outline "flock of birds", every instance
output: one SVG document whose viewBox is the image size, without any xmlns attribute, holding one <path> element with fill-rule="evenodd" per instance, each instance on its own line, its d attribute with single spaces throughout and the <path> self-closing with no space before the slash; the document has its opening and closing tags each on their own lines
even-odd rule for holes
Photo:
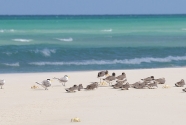
<svg viewBox="0 0 186 125">
<path fill-rule="evenodd" d="M 85 87 L 84 89 L 82 84 L 76 85 L 71 86 L 73 87 L 67 88 L 65 90 L 70 93 L 78 91 L 81 91 L 82 89 L 89 90 L 93 90 L 99 87 L 100 86 L 108 86 L 107 84 L 115 89 L 128 90 L 130 89 L 128 88 L 143 89 L 145 88 L 154 89 L 158 87 L 158 84 L 165 84 L 165 78 L 161 78 L 155 79 L 154 76 L 147 77 L 142 79 L 139 81 L 132 84 L 129 84 L 127 81 L 126 75 L 124 72 L 120 75 L 118 76 L 114 73 L 113 72 L 111 76 L 109 75 L 107 69 L 106 71 L 102 71 L 98 72 L 97 78 L 101 79 L 100 80 L 100 83 L 96 82 L 93 82 Z M 51 85 L 51 80 L 49 79 L 45 80 L 41 81 L 43 82 L 35 82 L 44 88 L 46 90 L 48 90 L 48 86 L 49 88 Z M 58 81 L 62 83 L 63 86 L 65 86 L 65 83 L 68 82 L 69 78 L 68 75 L 63 76 L 65 77 L 59 78 L 54 77 L 53 79 L 57 79 Z M 185 84 L 185 82 L 182 78 L 181 81 L 176 82 L 175 85 L 177 87 L 183 87 Z M 5 84 L 5 80 L 0 80 L 0 85 L 2 90 L 2 86 Z M 113 85 L 112 86 L 112 82 L 116 81 L 114 82 L 117 82 Z M 182 90 L 185 92 L 186 92 L 186 88 Z"/>
</svg>

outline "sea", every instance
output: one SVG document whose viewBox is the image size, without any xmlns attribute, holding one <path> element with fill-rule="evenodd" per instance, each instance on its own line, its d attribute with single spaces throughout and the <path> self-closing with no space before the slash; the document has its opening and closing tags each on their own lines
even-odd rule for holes
<svg viewBox="0 0 186 125">
<path fill-rule="evenodd" d="M 20 16 L 16 15 L 0 15 L 0 73 L 19 73 L 42 72 L 56 72 L 77 71 L 108 70 L 114 70 L 139 69 L 162 68 L 186 67 L 186 15 L 24 15 Z"/>
</svg>

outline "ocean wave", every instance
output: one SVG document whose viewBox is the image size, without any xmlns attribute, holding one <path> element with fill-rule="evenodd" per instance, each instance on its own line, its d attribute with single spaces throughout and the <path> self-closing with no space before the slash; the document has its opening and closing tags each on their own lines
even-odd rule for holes
<svg viewBox="0 0 186 125">
<path fill-rule="evenodd" d="M 15 32 L 15 30 L 13 29 L 0 29 L 0 33 L 9 32 Z"/>
<path fill-rule="evenodd" d="M 15 63 L 2 63 L 7 66 L 17 67 L 21 66 L 19 64 L 19 62 Z"/>
<path fill-rule="evenodd" d="M 144 63 L 159 62 L 161 63 L 166 62 L 177 61 L 186 60 L 186 56 L 167 56 L 169 57 L 161 58 L 151 58 L 153 57 L 140 58 L 128 59 L 120 60 L 114 59 L 116 60 L 87 60 L 78 62 L 74 61 L 76 62 L 34 62 L 28 63 L 31 65 L 36 65 L 40 66 L 49 65 L 102 65 L 119 64 L 135 64 L 133 65 L 138 64 Z"/>
<path fill-rule="evenodd" d="M 32 52 L 37 53 L 39 53 L 46 57 L 52 56 L 51 55 L 52 53 L 56 53 L 56 50 L 54 49 L 49 49 L 45 48 L 47 49 L 37 50 L 39 49 L 35 50 L 32 50 Z"/>
<path fill-rule="evenodd" d="M 5 32 L 3 31 L 5 30 L 0 30 L 1 33 Z"/>
<path fill-rule="evenodd" d="M 12 39 L 13 41 L 22 42 L 30 42 L 34 40 L 30 39 Z"/>
<path fill-rule="evenodd" d="M 105 30 L 100 30 L 103 32 L 112 32 L 112 29 L 103 29 Z"/>
<path fill-rule="evenodd" d="M 14 53 L 8 52 L 3 52 L 3 54 L 5 54 L 9 56 L 13 54 Z"/>
<path fill-rule="evenodd" d="M 73 41 L 73 38 L 56 38 L 57 40 L 62 41 L 69 42 Z"/>
</svg>

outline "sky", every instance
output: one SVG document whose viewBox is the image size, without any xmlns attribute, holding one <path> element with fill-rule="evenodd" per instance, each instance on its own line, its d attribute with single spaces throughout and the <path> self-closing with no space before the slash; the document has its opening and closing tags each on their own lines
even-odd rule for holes
<svg viewBox="0 0 186 125">
<path fill-rule="evenodd" d="M 122 15 L 129 14 L 186 14 L 186 0 L 0 0 L 0 15 L 93 15 L 114 14 L 124 14 Z"/>
</svg>

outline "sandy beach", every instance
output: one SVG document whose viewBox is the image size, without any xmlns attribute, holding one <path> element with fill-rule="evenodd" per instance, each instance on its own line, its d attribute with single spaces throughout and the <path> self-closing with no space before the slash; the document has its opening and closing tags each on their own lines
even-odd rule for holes
<svg viewBox="0 0 186 125">
<path fill-rule="evenodd" d="M 127 70 L 109 70 L 110 76 L 114 71 L 118 77 L 122 72 L 126 73 L 128 82 L 131 84 L 138 81 L 143 78 L 150 76 L 154 76 L 156 78 L 165 77 L 166 83 L 171 88 L 165 89 L 162 88 L 163 85 L 158 85 L 158 89 L 137 89 L 131 88 L 128 90 L 112 89 L 112 87 L 100 87 L 96 90 L 88 91 L 82 90 L 75 93 L 66 93 L 65 88 L 71 87 L 75 84 L 83 84 L 84 87 L 92 82 L 99 82 L 97 75 L 98 71 L 67 72 L 33 73 L 0 74 L 0 79 L 5 79 L 6 83 L 0 91 L 0 125 L 65 125 L 70 124 L 93 125 L 125 125 L 123 124 L 132 125 L 185 125 L 186 121 L 184 117 L 186 116 L 186 94 L 181 90 L 186 87 L 175 87 L 174 84 L 182 79 L 186 80 L 186 68 L 164 68 L 160 69 L 149 69 Z M 36 85 L 35 82 L 40 82 L 48 78 L 52 79 L 54 77 L 62 77 L 69 74 L 70 78 L 65 87 L 60 84 L 57 80 L 52 80 L 52 86 L 45 90 L 41 86 L 37 89 L 31 89 L 31 86 Z M 71 123 L 70 119 L 75 117 L 81 118 L 81 122 L 77 123 Z"/>
</svg>

